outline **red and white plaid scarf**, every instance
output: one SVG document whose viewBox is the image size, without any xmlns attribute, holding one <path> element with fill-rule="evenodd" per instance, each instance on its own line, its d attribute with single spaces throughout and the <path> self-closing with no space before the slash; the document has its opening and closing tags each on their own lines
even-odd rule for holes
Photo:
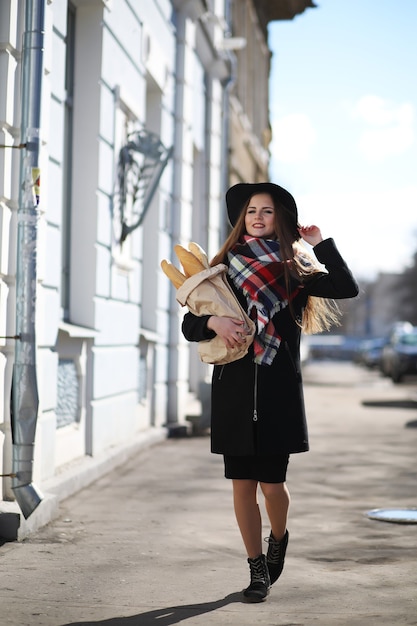
<svg viewBox="0 0 417 626">
<path fill-rule="evenodd" d="M 272 319 L 276 313 L 285 308 L 298 292 L 301 286 L 298 286 L 289 295 L 285 284 L 284 263 L 280 257 L 280 246 L 278 241 L 251 237 L 245 234 L 242 241 L 237 243 L 228 253 L 229 268 L 228 273 L 236 286 L 242 290 L 247 299 L 249 316 L 256 322 L 257 330 L 254 341 L 254 361 L 259 364 L 270 365 L 275 357 L 281 342 L 281 338 L 276 331 Z"/>
</svg>

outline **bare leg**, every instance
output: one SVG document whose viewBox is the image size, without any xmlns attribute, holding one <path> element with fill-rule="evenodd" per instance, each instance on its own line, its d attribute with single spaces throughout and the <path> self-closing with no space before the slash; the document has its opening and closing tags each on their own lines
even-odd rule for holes
<svg viewBox="0 0 417 626">
<path fill-rule="evenodd" d="M 261 488 L 265 498 L 265 506 L 270 521 L 272 533 L 274 537 L 277 541 L 280 541 L 286 532 L 288 512 L 290 503 L 290 495 L 286 483 L 260 483 Z"/>
<path fill-rule="evenodd" d="M 262 552 L 262 528 L 261 517 L 257 497 L 257 492 L 258 482 L 254 480 L 244 479 L 233 479 L 233 490 L 234 506 L 236 518 L 249 559 L 259 556 Z"/>
</svg>

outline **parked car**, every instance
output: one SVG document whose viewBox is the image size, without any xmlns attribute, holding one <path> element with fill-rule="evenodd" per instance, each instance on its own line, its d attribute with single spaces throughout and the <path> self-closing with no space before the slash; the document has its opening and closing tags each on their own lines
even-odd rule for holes
<svg viewBox="0 0 417 626">
<path fill-rule="evenodd" d="M 383 337 L 379 337 L 377 338 L 367 339 L 362 342 L 358 351 L 356 362 L 370 369 L 379 368 L 381 361 L 384 346 L 387 344 L 387 338 Z"/>
<path fill-rule="evenodd" d="M 394 383 L 399 383 L 405 375 L 417 374 L 417 327 L 411 327 L 392 334 L 389 341 L 383 349 L 382 360 L 382 371 L 385 375 L 391 377 Z"/>
<path fill-rule="evenodd" d="M 312 360 L 333 360 L 354 361 L 356 357 L 360 343 L 359 338 L 342 335 L 327 333 L 308 336 L 309 354 Z"/>
<path fill-rule="evenodd" d="M 397 342 L 399 336 L 404 333 L 409 332 L 413 330 L 413 325 L 407 321 L 398 321 L 393 324 L 390 331 L 387 335 L 385 344 L 383 347 L 379 365 L 379 369 L 384 376 L 391 377 L 391 367 L 392 355 L 394 347 Z"/>
</svg>

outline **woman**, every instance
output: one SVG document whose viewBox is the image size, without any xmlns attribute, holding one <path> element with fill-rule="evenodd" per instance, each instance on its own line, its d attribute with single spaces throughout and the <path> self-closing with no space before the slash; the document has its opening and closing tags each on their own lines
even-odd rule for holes
<svg viewBox="0 0 417 626">
<path fill-rule="evenodd" d="M 285 483 L 289 454 L 307 451 L 309 447 L 303 396 L 299 349 L 301 331 L 316 332 L 327 329 L 338 320 L 338 310 L 332 299 L 355 297 L 358 293 L 358 286 L 331 238 L 324 241 L 318 226 L 299 226 L 296 204 L 291 194 L 280 186 L 272 183 L 240 183 L 230 188 L 226 194 L 228 216 L 233 229 L 211 265 L 228 264 L 228 279 L 241 304 L 256 323 L 257 332 L 248 354 L 239 360 L 214 368 L 212 381 L 211 450 L 224 456 L 225 477 L 232 480 L 235 515 L 247 553 L 251 579 L 243 594 L 248 601 L 258 602 L 266 599 L 270 586 L 281 576 L 288 541 L 287 518 L 291 496 Z M 231 318 L 212 316 L 198 317 L 188 312 L 183 319 L 183 333 L 188 341 L 208 340 L 218 334 L 230 349 L 242 342 L 242 322 Z M 257 499 L 258 485 L 262 491 L 271 528 L 266 557 L 262 549 L 262 522 Z M 298 242 L 300 238 L 314 247 L 315 256 L 326 267 L 325 272 Z"/>
</svg>

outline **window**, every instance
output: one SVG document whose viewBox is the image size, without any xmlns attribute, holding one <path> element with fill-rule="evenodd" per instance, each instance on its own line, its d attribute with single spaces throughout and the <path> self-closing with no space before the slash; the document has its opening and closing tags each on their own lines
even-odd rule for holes
<svg viewBox="0 0 417 626">
<path fill-rule="evenodd" d="M 115 166 L 116 175 L 112 214 L 114 239 L 113 248 L 113 256 L 118 265 L 128 267 L 131 256 L 131 243 L 129 239 L 122 242 L 122 222 L 128 223 L 134 219 L 134 205 L 133 198 L 135 191 L 135 168 L 123 167 L 124 158 L 128 164 L 130 156 L 126 148 L 131 134 L 138 129 L 139 125 L 137 118 L 117 92 L 116 97 L 115 120 L 115 139 L 114 144 L 116 161 Z"/>
</svg>

